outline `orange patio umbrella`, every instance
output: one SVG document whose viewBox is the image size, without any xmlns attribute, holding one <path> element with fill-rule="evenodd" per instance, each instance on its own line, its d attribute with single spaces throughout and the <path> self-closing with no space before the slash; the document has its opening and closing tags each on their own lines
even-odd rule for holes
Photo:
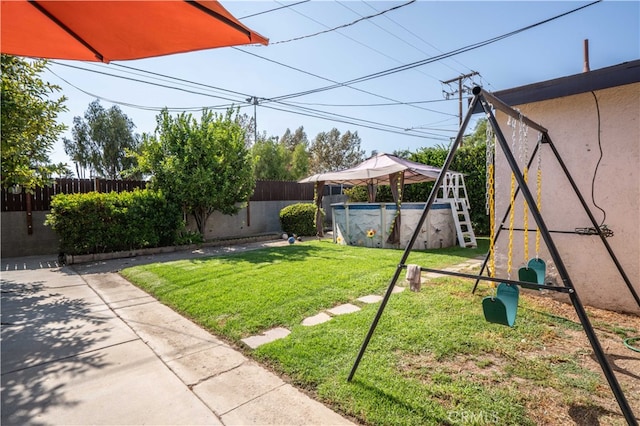
<svg viewBox="0 0 640 426">
<path fill-rule="evenodd" d="M 170 0 L 162 1 L 144 0 L 140 1 L 114 0 L 109 1 L 91 0 L 2 0 L 0 9 L 1 23 L 1 52 L 5 54 L 53 59 L 64 59 L 105 62 L 136 59 L 227 46 L 259 43 L 266 45 L 269 40 L 244 26 L 215 0 Z"/>
</svg>

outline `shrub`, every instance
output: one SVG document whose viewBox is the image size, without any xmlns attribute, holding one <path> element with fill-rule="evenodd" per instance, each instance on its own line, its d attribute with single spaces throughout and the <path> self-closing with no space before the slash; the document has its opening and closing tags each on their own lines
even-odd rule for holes
<svg viewBox="0 0 640 426">
<path fill-rule="evenodd" d="M 171 245 L 175 243 L 176 233 L 182 223 L 180 209 L 167 201 L 161 193 L 148 190 L 136 190 L 132 192 L 112 193 L 61 194 L 54 196 L 51 203 L 51 213 L 47 215 L 45 224 L 50 226 L 60 238 L 60 249 L 63 253 L 75 255 Z"/>
<path fill-rule="evenodd" d="M 343 189 L 343 193 L 348 197 L 349 202 L 368 202 L 368 192 L 366 186 L 354 186 L 352 187 Z"/>
<path fill-rule="evenodd" d="M 349 202 L 368 202 L 368 190 L 366 186 L 359 185 L 361 186 L 354 186 L 343 190 L 344 194 L 347 195 Z M 392 203 L 394 202 L 392 193 L 389 185 L 381 185 L 377 187 L 376 196 L 376 202 L 381 203 Z M 407 188 L 408 184 L 403 187 Z"/>
<path fill-rule="evenodd" d="M 317 233 L 315 224 L 316 206 L 312 203 L 300 203 L 287 206 L 280 211 L 280 223 L 283 231 L 289 234 L 295 234 L 299 236 L 313 236 Z M 323 219 L 324 221 L 325 212 L 321 209 Z"/>
<path fill-rule="evenodd" d="M 200 233 L 196 231 L 192 231 L 184 228 L 177 232 L 175 244 L 178 245 L 183 245 L 200 244 L 204 242 L 204 239 Z"/>
</svg>

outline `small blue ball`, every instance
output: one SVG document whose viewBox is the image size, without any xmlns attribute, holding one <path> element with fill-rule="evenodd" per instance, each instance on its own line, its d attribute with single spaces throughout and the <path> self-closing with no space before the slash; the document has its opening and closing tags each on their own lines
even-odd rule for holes
<svg viewBox="0 0 640 426">
<path fill-rule="evenodd" d="M 289 244 L 294 244 L 295 242 L 295 238 L 293 237 L 289 237 L 288 240 Z"/>
</svg>

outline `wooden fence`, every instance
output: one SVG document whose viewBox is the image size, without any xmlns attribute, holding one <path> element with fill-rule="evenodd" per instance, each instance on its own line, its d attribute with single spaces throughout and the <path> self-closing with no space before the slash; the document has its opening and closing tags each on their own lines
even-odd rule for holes
<svg viewBox="0 0 640 426">
<path fill-rule="evenodd" d="M 45 211 L 50 210 L 50 205 L 52 197 L 59 194 L 86 193 L 91 192 L 118 192 L 131 191 L 137 188 L 146 188 L 146 181 L 136 181 L 132 180 L 128 181 L 99 179 L 56 179 L 52 185 L 44 187 L 37 187 L 31 197 L 23 190 L 15 195 L 9 190 L 2 189 L 1 199 L 2 201 L 2 211 Z"/>
<path fill-rule="evenodd" d="M 53 196 L 59 194 L 98 192 L 118 192 L 131 191 L 137 188 L 145 189 L 147 181 L 132 181 L 97 179 L 58 179 L 50 186 L 37 188 L 31 196 L 23 191 L 15 194 L 9 190 L 1 189 L 1 211 L 5 212 L 14 211 L 50 211 L 50 203 Z M 290 181 L 261 181 L 256 181 L 256 187 L 250 201 L 314 200 L 314 185 L 310 183 L 301 184 Z M 325 192 L 332 189 L 325 187 Z"/>
<path fill-rule="evenodd" d="M 278 181 L 260 180 L 255 182 L 257 183 L 250 201 L 280 201 L 303 200 L 314 200 L 314 183 L 307 183 L 301 184 L 294 181 Z"/>
</svg>

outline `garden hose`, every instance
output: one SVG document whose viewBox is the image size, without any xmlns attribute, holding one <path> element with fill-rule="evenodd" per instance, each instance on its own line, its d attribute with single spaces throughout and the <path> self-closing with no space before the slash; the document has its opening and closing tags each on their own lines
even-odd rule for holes
<svg viewBox="0 0 640 426">
<path fill-rule="evenodd" d="M 632 342 L 640 340 L 640 336 L 636 337 L 635 337 L 624 339 L 623 341 L 624 345 L 629 349 L 636 352 L 640 352 L 640 348 L 636 347 L 637 346 L 632 346 Z"/>
</svg>

